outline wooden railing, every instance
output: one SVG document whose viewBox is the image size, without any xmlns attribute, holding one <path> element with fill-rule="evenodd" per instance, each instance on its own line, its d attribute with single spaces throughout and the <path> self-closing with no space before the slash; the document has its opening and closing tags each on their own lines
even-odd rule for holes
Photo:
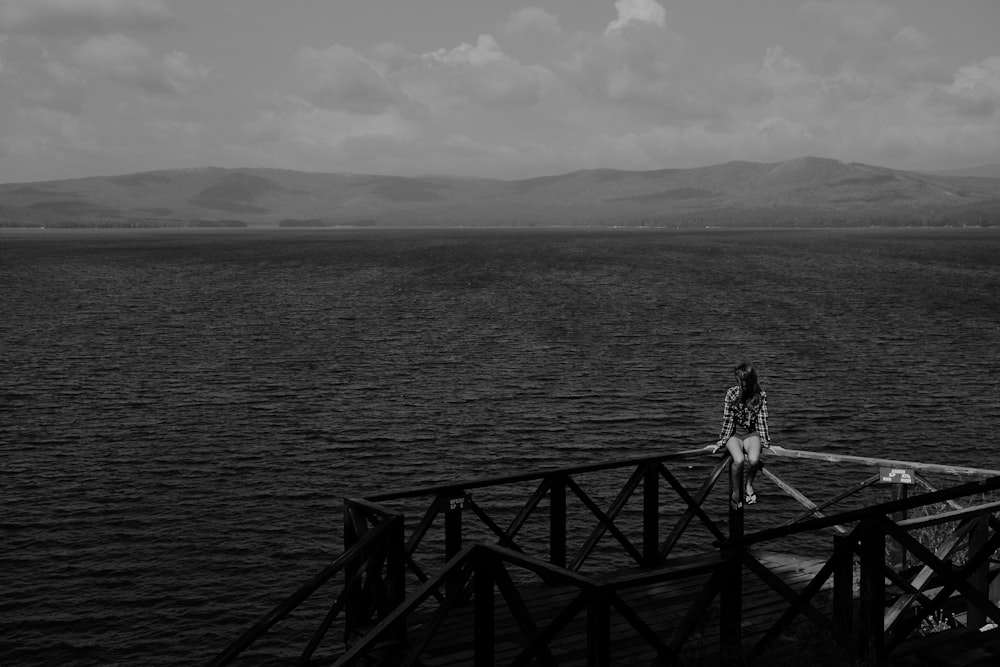
<svg viewBox="0 0 1000 667">
<path fill-rule="evenodd" d="M 416 664 L 448 617 L 458 610 L 473 616 L 476 652 L 468 659 L 478 665 L 494 665 L 494 594 L 501 593 L 526 640 L 508 664 L 547 661 L 550 640 L 583 612 L 586 618 L 589 664 L 610 665 L 610 610 L 626 620 L 653 656 L 665 664 L 677 664 L 693 630 L 710 605 L 718 606 L 717 651 L 721 665 L 759 660 L 799 615 L 833 630 L 833 640 L 866 664 L 881 664 L 930 616 L 961 600 L 966 604 L 965 627 L 977 628 L 988 619 L 1000 624 L 1000 612 L 988 594 L 991 556 L 1000 546 L 996 501 L 964 506 L 957 501 L 984 497 L 1000 489 L 1000 471 L 801 452 L 774 447 L 769 454 L 786 460 L 807 459 L 834 464 L 904 468 L 926 492 L 912 496 L 897 482 L 893 500 L 839 511 L 850 498 L 880 482 L 880 474 L 869 476 L 831 498 L 815 502 L 767 466 L 763 476 L 801 504 L 805 510 L 772 527 L 745 533 L 743 509 L 729 510 L 724 523 L 712 517 L 705 503 L 730 463 L 727 456 L 715 457 L 697 479 L 687 466 L 708 456 L 704 450 L 526 473 L 345 500 L 345 554 L 241 637 L 211 664 L 226 665 L 325 582 L 341 576 L 343 587 L 299 658 L 306 665 L 336 626 L 344 639 L 322 662 L 337 664 Z M 784 538 L 834 531 L 832 554 L 805 588 L 793 591 L 763 563 L 754 550 Z M 632 610 L 621 593 L 696 575 L 708 581 L 669 636 L 653 630 Z M 785 610 L 752 646 L 745 646 L 741 634 L 743 575 L 756 576 L 788 602 Z M 519 591 L 537 582 L 574 591 L 551 620 L 534 619 Z M 919 472 L 962 476 L 980 480 L 938 490 Z M 916 531 L 943 525 L 954 526 L 930 549 L 913 536 Z M 407 535 L 399 505 L 417 506 L 418 520 Z M 609 542 L 617 555 L 585 571 L 600 547 L 607 553 Z M 484 498 L 500 490 L 507 521 Z M 817 592 L 832 587 L 833 605 L 814 605 Z M 699 529 L 697 550 L 685 542 L 694 525 Z M 626 475 L 620 486 L 607 487 L 607 479 L 617 473 Z M 419 632 L 406 629 L 418 613 L 421 620 Z M 964 561 L 957 567 L 951 560 L 961 545 Z M 613 574 L 608 562 L 620 570 L 631 562 L 633 570 Z M 691 491 L 680 478 L 696 479 Z M 581 531 L 568 528 L 574 522 L 587 526 Z M 662 524 L 664 515 L 672 518 L 667 530 Z"/>
</svg>

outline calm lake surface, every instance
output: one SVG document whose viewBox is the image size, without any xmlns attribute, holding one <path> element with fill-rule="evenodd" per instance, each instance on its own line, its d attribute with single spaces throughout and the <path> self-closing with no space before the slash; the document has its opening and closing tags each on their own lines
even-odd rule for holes
<svg viewBox="0 0 1000 667">
<path fill-rule="evenodd" d="M 695 448 L 714 443 L 732 367 L 744 358 L 755 361 L 768 394 L 773 442 L 786 447 L 1000 469 L 1000 449 L 993 441 L 1000 404 L 1000 230 L 823 230 L 763 231 L 546 230 L 100 231 L 5 230 L 0 235 L 0 495 L 0 665 L 203 665 L 255 620 L 341 552 L 342 497 L 446 481 Z M 845 482 L 829 469 L 815 490 Z"/>
</svg>

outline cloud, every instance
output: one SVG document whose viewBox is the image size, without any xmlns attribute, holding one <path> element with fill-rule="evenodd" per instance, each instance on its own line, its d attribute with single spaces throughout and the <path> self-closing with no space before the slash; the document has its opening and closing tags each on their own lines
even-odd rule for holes
<svg viewBox="0 0 1000 667">
<path fill-rule="evenodd" d="M 556 16 L 540 8 L 531 7 L 516 11 L 500 26 L 498 37 L 504 49 L 513 59 L 526 64 L 551 62 L 559 57 L 568 42 L 567 36 L 560 25 Z"/>
<path fill-rule="evenodd" d="M 570 55 L 554 65 L 556 73 L 593 103 L 610 104 L 624 114 L 637 114 L 643 117 L 671 118 L 680 121 L 712 110 L 699 99 L 684 60 L 686 46 L 682 37 L 668 28 L 662 6 L 652 0 L 620 0 L 615 4 L 620 15 L 598 36 L 578 35 L 572 41 Z"/>
<path fill-rule="evenodd" d="M 4 112 L 13 113 L 15 107 L 31 109 L 35 107 L 72 114 L 81 113 L 87 93 L 87 78 L 76 68 L 67 66 L 44 51 L 40 54 L 34 49 L 25 49 L 12 42 L 10 50 L 5 55 L 0 73 L 0 102 L 10 106 L 10 110 L 0 110 L 0 117 Z"/>
<path fill-rule="evenodd" d="M 447 65 L 468 66 L 483 66 L 502 61 L 507 58 L 500 48 L 494 37 L 487 35 L 480 35 L 475 45 L 464 43 L 450 50 L 440 49 L 424 57 Z"/>
<path fill-rule="evenodd" d="M 769 48 L 757 68 L 737 67 L 721 78 L 727 89 L 721 93 L 720 99 L 774 112 L 797 114 L 815 124 L 832 122 L 841 117 L 848 119 L 854 114 L 873 114 L 878 109 L 900 108 L 904 113 L 909 107 L 919 106 L 934 87 L 947 83 L 951 78 L 940 58 L 931 51 L 932 41 L 912 25 L 905 24 L 896 8 L 879 2 L 812 0 L 801 6 L 799 17 L 811 50 L 797 57 L 778 44 Z"/>
<path fill-rule="evenodd" d="M 556 16 L 540 8 L 534 7 L 528 7 L 512 13 L 501 27 L 500 32 L 506 39 L 525 38 L 540 38 L 560 41 L 566 38 Z"/>
<path fill-rule="evenodd" d="M 812 83 L 816 80 L 815 76 L 807 72 L 805 64 L 789 54 L 779 45 L 767 48 L 760 67 L 760 74 L 762 79 L 769 84 L 776 87 L 786 87 Z"/>
<path fill-rule="evenodd" d="M 538 104 L 542 93 L 541 74 L 537 68 L 521 64 L 503 52 L 495 38 L 489 35 L 480 35 L 475 44 L 464 43 L 450 50 L 440 49 L 422 56 L 417 67 L 406 72 L 422 92 L 425 99 L 439 99 L 443 96 L 445 102 L 452 101 L 492 106 L 521 106 Z"/>
<path fill-rule="evenodd" d="M 18 101 L 23 105 L 29 107 L 38 107 L 52 111 L 56 111 L 72 115 L 80 115 L 83 110 L 86 89 L 81 84 L 67 83 L 59 85 L 54 85 L 47 81 L 34 80 L 25 84 L 20 91 Z"/>
<path fill-rule="evenodd" d="M 0 6 L 0 31 L 41 35 L 94 35 L 109 34 L 125 30 L 152 31 L 159 30 L 172 21 L 172 15 L 165 3 L 160 0 L 5 0 Z"/>
<path fill-rule="evenodd" d="M 994 56 L 968 66 L 960 68 L 954 76 L 953 81 L 943 89 L 943 99 L 954 107 L 961 115 L 985 118 L 989 118 L 995 115 L 1000 107 L 1000 57 Z"/>
<path fill-rule="evenodd" d="M 869 41 L 893 32 L 895 27 L 900 21 L 898 9 L 884 2 L 861 0 L 807 0 L 798 10 L 801 18 L 810 23 L 815 23 L 821 28 L 841 38 L 847 38 L 860 41 Z"/>
<path fill-rule="evenodd" d="M 892 79 L 894 85 L 904 86 L 923 81 L 940 81 L 948 75 L 940 58 L 931 53 L 932 43 L 930 38 L 912 25 L 905 23 L 898 9 L 882 2 L 851 0 L 847 1 L 811 0 L 802 6 L 799 13 L 804 27 L 815 40 L 818 56 L 818 73 L 827 75 L 846 70 L 863 72 Z"/>
<path fill-rule="evenodd" d="M 186 54 L 176 51 L 157 59 L 145 45 L 119 33 L 91 37 L 73 51 L 75 61 L 89 73 L 114 81 L 120 84 L 137 88 L 146 93 L 157 95 L 184 95 L 189 93 L 208 76 L 207 68 L 194 65 Z"/>
<path fill-rule="evenodd" d="M 92 154 L 100 150 L 100 141 L 94 125 L 87 120 L 76 115 L 46 108 L 35 108 L 30 110 L 24 109 L 17 113 L 19 131 L 4 137 L 2 141 L 6 151 L 11 155 L 26 158 L 34 158 L 40 154 L 60 161 L 70 159 L 72 155 L 81 153 Z"/>
<path fill-rule="evenodd" d="M 392 79 L 382 74 L 367 60 L 352 49 L 336 44 L 322 50 L 305 47 L 298 51 L 295 58 L 296 71 L 306 99 L 312 104 L 325 109 L 363 115 L 379 115 L 395 109 L 406 116 L 421 116 L 424 112 L 421 106 L 406 95 Z"/>
<path fill-rule="evenodd" d="M 419 136 L 413 122 L 390 110 L 380 114 L 360 114 L 341 109 L 329 109 L 318 106 L 303 98 L 287 97 L 274 107 L 260 111 L 252 120 L 243 124 L 241 141 L 231 149 L 241 157 L 241 162 L 256 165 L 327 171 L 334 169 L 344 171 L 392 170 L 406 164 L 421 164 L 421 154 L 413 147 Z"/>
<path fill-rule="evenodd" d="M 655 0 L 616 0 L 615 6 L 619 16 L 607 26 L 605 33 L 620 30 L 631 23 L 649 23 L 661 28 L 666 26 L 666 13 L 664 7 Z"/>
<path fill-rule="evenodd" d="M 475 41 L 431 51 L 416 57 L 404 53 L 399 45 L 382 45 L 372 52 L 369 77 L 390 75 L 398 87 L 439 117 L 448 117 L 451 111 L 495 116 L 502 109 L 524 113 L 522 124 L 538 124 L 532 109 L 541 114 L 579 113 L 579 107 L 598 105 L 597 113 L 612 107 L 625 114 L 671 116 L 678 120 L 705 114 L 717 116 L 720 111 L 694 94 L 684 83 L 685 71 L 680 65 L 684 39 L 667 29 L 664 7 L 653 0 L 618 0 L 618 17 L 604 33 L 567 35 L 554 15 L 534 6 L 513 12 L 499 28 L 499 39 L 490 34 L 480 34 Z"/>
<path fill-rule="evenodd" d="M 249 136 L 264 142 L 286 142 L 303 146 L 320 146 L 328 149 L 334 147 L 347 138 L 360 135 L 381 135 L 402 137 L 408 135 L 410 124 L 397 114 L 356 114 L 346 110 L 328 109 L 313 105 L 307 100 L 292 97 L 285 100 L 278 106 L 261 111 L 255 119 L 245 125 L 244 130 Z"/>
</svg>

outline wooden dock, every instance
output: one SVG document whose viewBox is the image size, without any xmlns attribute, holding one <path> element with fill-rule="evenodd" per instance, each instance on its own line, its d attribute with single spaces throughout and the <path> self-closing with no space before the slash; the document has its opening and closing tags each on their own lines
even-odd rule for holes
<svg viewBox="0 0 1000 667">
<path fill-rule="evenodd" d="M 622 665 L 846 667 L 855 665 L 901 667 L 1000 667 L 1000 630 L 979 631 L 999 625 L 1000 471 L 789 450 L 776 447 L 768 455 L 837 465 L 840 477 L 847 466 L 879 467 L 828 500 L 812 500 L 771 463 L 762 476 L 803 508 L 767 526 L 757 524 L 770 513 L 752 517 L 756 530 L 744 530 L 744 507 L 729 508 L 730 490 L 711 496 L 717 481 L 729 478 L 729 456 L 712 457 L 707 479 L 682 475 L 693 459 L 710 456 L 701 449 L 628 460 L 543 470 L 344 500 L 345 552 L 255 624 L 210 663 L 214 667 L 232 664 L 256 642 L 311 599 L 332 600 L 316 627 L 296 630 L 297 665 L 412 665 L 416 666 L 575 665 L 614 667 Z M 806 556 L 788 552 L 803 540 L 816 546 Z M 333 594 L 314 595 L 324 586 L 337 586 Z"/>
</svg>

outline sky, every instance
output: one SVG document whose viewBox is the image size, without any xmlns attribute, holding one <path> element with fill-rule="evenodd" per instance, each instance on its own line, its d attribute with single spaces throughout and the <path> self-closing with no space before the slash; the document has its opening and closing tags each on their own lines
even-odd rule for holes
<svg viewBox="0 0 1000 667">
<path fill-rule="evenodd" d="M 735 160 L 774 162 L 809 155 L 904 169 L 946 169 L 1000 163 L 1000 0 L 427 0 L 0 0 L 0 182 L 22 182 L 192 167 L 270 167 L 308 171 L 411 175 L 442 174 L 516 179 L 601 167 L 635 170 L 699 167 Z"/>
</svg>

